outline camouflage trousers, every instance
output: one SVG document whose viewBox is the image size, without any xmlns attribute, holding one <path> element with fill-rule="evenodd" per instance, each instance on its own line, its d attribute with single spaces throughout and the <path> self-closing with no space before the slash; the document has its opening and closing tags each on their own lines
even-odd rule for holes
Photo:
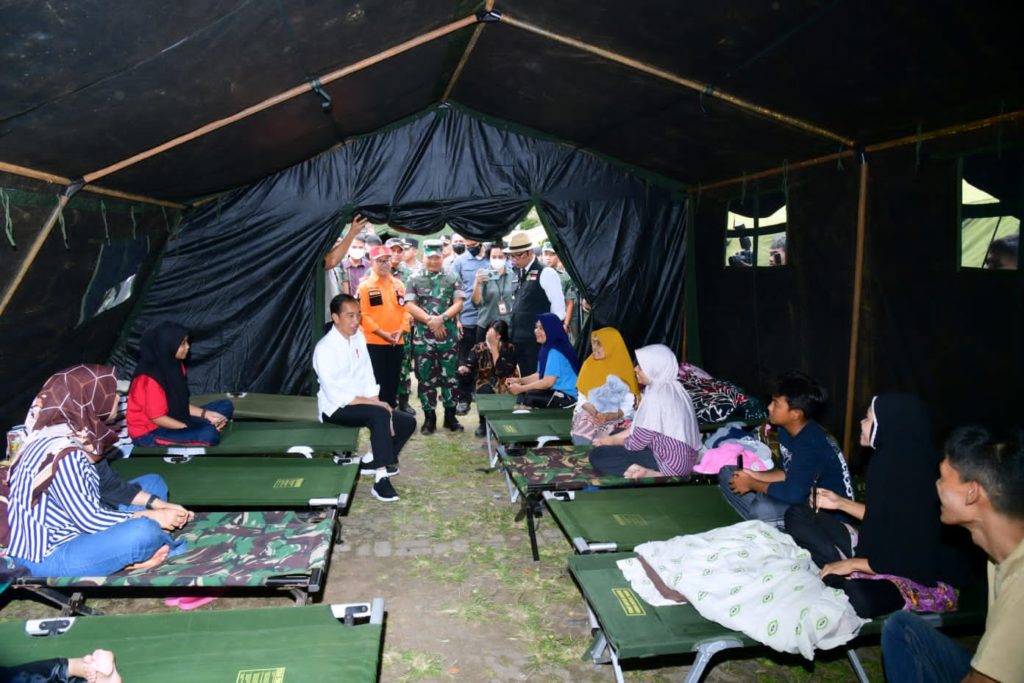
<svg viewBox="0 0 1024 683">
<path fill-rule="evenodd" d="M 415 357 L 415 367 L 418 384 L 418 396 L 424 411 L 434 411 L 440 390 L 441 405 L 448 410 L 455 407 L 454 391 L 457 387 L 457 372 L 458 362 L 457 343 L 453 335 L 441 341 L 417 334 L 413 342 L 413 353 Z"/>
<path fill-rule="evenodd" d="M 404 352 L 399 374 L 399 383 L 397 394 L 400 404 L 408 400 L 411 395 L 411 379 L 413 360 L 413 352 L 412 333 L 405 333 Z"/>
</svg>

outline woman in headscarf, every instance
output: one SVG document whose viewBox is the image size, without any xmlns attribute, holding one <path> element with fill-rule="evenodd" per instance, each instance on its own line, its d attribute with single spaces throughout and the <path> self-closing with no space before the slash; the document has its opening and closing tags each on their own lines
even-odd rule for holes
<svg viewBox="0 0 1024 683">
<path fill-rule="evenodd" d="M 930 421 L 925 403 L 915 395 L 894 393 L 875 396 L 861 424 L 860 445 L 875 448 L 867 469 L 865 503 L 853 501 L 825 488 L 812 489 L 810 506 L 790 506 L 785 515 L 786 530 L 798 544 L 809 550 L 827 585 L 844 590 L 859 616 L 871 618 L 903 608 L 918 611 L 945 611 L 956 608 L 956 593 L 947 582 L 955 579 L 945 576 L 939 504 L 936 488 L 940 458 L 932 442 Z M 853 518 L 862 522 L 858 531 L 843 521 Z"/>
<path fill-rule="evenodd" d="M 518 396 L 517 407 L 566 408 L 575 404 L 577 397 L 576 384 L 580 367 L 580 362 L 566 334 L 561 320 L 554 314 L 546 313 L 538 316 L 535 325 L 535 337 L 539 346 L 537 372 L 521 378 L 509 378 L 506 382 L 510 392 Z"/>
<path fill-rule="evenodd" d="M 593 332 L 591 339 L 592 352 L 581 368 L 577 382 L 578 398 L 572 422 L 572 441 L 578 445 L 587 444 L 600 437 L 626 426 L 626 422 L 631 419 L 640 397 L 640 392 L 628 349 L 618 330 L 610 326 Z"/>
<path fill-rule="evenodd" d="M 160 563 L 172 549 L 184 551 L 183 542 L 176 542 L 166 531 L 180 528 L 192 519 L 192 512 L 140 492 L 138 501 L 146 508 L 134 511 L 113 510 L 101 502 L 101 481 L 95 465 L 116 439 L 116 433 L 106 424 L 117 409 L 116 376 L 113 368 L 94 365 L 79 365 L 53 375 L 43 386 L 26 417 L 24 444 L 8 472 L 9 495 L 6 517 L 9 529 L 0 529 L 0 545 L 5 545 L 4 531 L 9 531 L 8 553 L 14 562 L 36 576 L 106 576 L 129 566 L 146 567 Z"/>
<path fill-rule="evenodd" d="M 188 445 L 201 446 L 216 445 L 219 441 L 219 432 L 233 416 L 233 406 L 229 400 L 219 400 L 201 407 L 189 403 L 189 391 L 184 362 L 190 350 L 189 334 L 186 328 L 174 322 L 159 322 L 147 329 L 140 340 L 139 359 L 129 391 L 127 413 L 128 432 L 134 443 L 139 446 Z"/>
<path fill-rule="evenodd" d="M 689 475 L 696 461 L 701 442 L 699 428 L 690 397 L 677 379 L 678 365 L 675 355 L 666 345 L 656 344 L 637 349 L 636 379 L 646 388 L 630 429 L 596 439 L 589 454 L 591 464 L 599 473 L 630 478 Z"/>
<path fill-rule="evenodd" d="M 505 380 L 518 375 L 515 357 L 515 347 L 509 340 L 509 324 L 500 318 L 491 322 L 486 329 L 485 339 L 472 347 L 465 363 L 458 368 L 459 375 L 471 375 L 475 377 L 475 393 L 482 394 L 508 393 L 509 389 Z M 482 438 L 486 434 L 485 418 L 481 415 L 475 435 Z"/>
</svg>

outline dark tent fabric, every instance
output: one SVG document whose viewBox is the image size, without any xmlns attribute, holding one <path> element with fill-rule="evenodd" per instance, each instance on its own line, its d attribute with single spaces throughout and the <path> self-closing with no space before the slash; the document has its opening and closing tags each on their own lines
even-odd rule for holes
<svg viewBox="0 0 1024 683">
<path fill-rule="evenodd" d="M 159 207 L 82 194 L 73 198 L 63 212 L 63 227 L 55 227 L 0 320 L 0 419 L 4 425 L 21 424 L 33 396 L 52 373 L 80 362 L 105 362 L 134 306 L 136 305 L 170 232 L 174 228 L 179 212 Z M 0 173 L 0 215 L 4 204 L 8 207 L 16 250 L 5 246 L 0 262 L 0 282 L 13 277 L 33 239 L 58 201 L 54 186 Z"/>
<path fill-rule="evenodd" d="M 157 320 L 172 319 L 193 331 L 189 378 L 193 391 L 241 390 L 300 393 L 311 377 L 314 283 L 320 259 L 353 209 L 403 230 L 423 235 L 449 225 L 470 238 L 493 239 L 508 233 L 536 203 L 592 304 L 595 322 L 618 325 L 632 346 L 656 342 L 679 345 L 687 203 L 681 195 L 613 164 L 563 144 L 524 135 L 449 106 L 441 106 L 387 131 L 360 139 L 209 203 L 188 216 L 179 235 L 169 243 L 159 272 L 123 346 L 114 354 L 118 366 L 131 367 L 140 332 Z"/>
</svg>

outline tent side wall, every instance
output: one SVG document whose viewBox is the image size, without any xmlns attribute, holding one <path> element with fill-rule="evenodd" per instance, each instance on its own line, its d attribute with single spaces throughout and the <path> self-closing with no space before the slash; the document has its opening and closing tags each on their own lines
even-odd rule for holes
<svg viewBox="0 0 1024 683">
<path fill-rule="evenodd" d="M 873 394 L 897 389 L 922 394 L 933 411 L 936 438 L 943 438 L 955 425 L 979 421 L 997 426 L 1021 425 L 1019 389 L 1024 385 L 1024 315 L 1024 273 L 959 269 L 958 155 L 994 145 L 997 134 L 989 130 L 916 148 L 912 146 L 870 155 L 863 282 L 852 432 L 856 444 L 857 424 Z M 843 435 L 846 402 L 859 182 L 857 165 L 851 158 L 839 170 L 834 162 L 788 176 L 788 265 L 783 268 L 726 268 L 724 246 L 727 204 L 743 192 L 739 185 L 703 195 L 697 211 L 698 291 L 703 362 L 710 372 L 735 380 L 756 395 L 766 396 L 776 373 L 799 368 L 822 381 L 832 396 L 822 422 L 837 435 Z M 1017 131 L 1000 131 L 1002 145 L 1024 139 Z M 760 190 L 780 188 L 781 177 L 761 182 Z M 848 456 L 856 462 L 862 455 L 857 445 Z"/>
<path fill-rule="evenodd" d="M 174 210 L 80 193 L 64 208 L 64 231 L 58 223 L 52 230 L 0 319 L 0 337 L 5 351 L 0 356 L 0 420 L 7 425 L 21 423 L 32 398 L 50 373 L 78 362 L 105 362 L 143 287 L 178 215 Z M 16 275 L 30 247 L 57 202 L 58 187 L 49 184 L 0 173 L 0 186 L 9 205 L 15 248 L 3 235 L 0 281 L 5 291 Z"/>
</svg>

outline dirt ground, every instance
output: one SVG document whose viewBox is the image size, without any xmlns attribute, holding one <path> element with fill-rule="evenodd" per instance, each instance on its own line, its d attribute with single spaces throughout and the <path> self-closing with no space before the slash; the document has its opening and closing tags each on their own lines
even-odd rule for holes
<svg viewBox="0 0 1024 683">
<path fill-rule="evenodd" d="M 415 435 L 401 456 L 401 473 L 394 481 L 402 501 L 383 504 L 370 496 L 370 478 L 360 480 L 347 514 L 342 519 L 342 542 L 334 547 L 323 602 L 352 602 L 384 597 L 387 615 L 380 680 L 386 683 L 421 681 L 614 681 L 611 667 L 581 660 L 591 636 L 583 601 L 565 566 L 572 549 L 554 522 L 546 515 L 539 520 L 541 562 L 531 561 L 525 521 L 514 521 L 519 504 L 511 505 L 501 473 L 487 470 L 486 452 L 471 434 L 477 422 L 475 411 L 461 420 L 468 430 L 461 434 Z M 705 681 L 855 681 L 845 656 L 826 653 L 813 663 L 760 650 L 754 655 L 717 654 Z M 626 669 L 629 681 L 678 681 L 684 679 L 692 657 L 646 663 L 642 668 Z M 53 617 L 57 610 L 10 590 L 0 598 L 0 620 Z M 95 599 L 88 605 L 112 614 L 168 611 L 160 598 Z M 293 604 L 285 597 L 222 597 L 204 610 Z M 872 680 L 882 680 L 878 647 L 858 650 Z"/>
</svg>

